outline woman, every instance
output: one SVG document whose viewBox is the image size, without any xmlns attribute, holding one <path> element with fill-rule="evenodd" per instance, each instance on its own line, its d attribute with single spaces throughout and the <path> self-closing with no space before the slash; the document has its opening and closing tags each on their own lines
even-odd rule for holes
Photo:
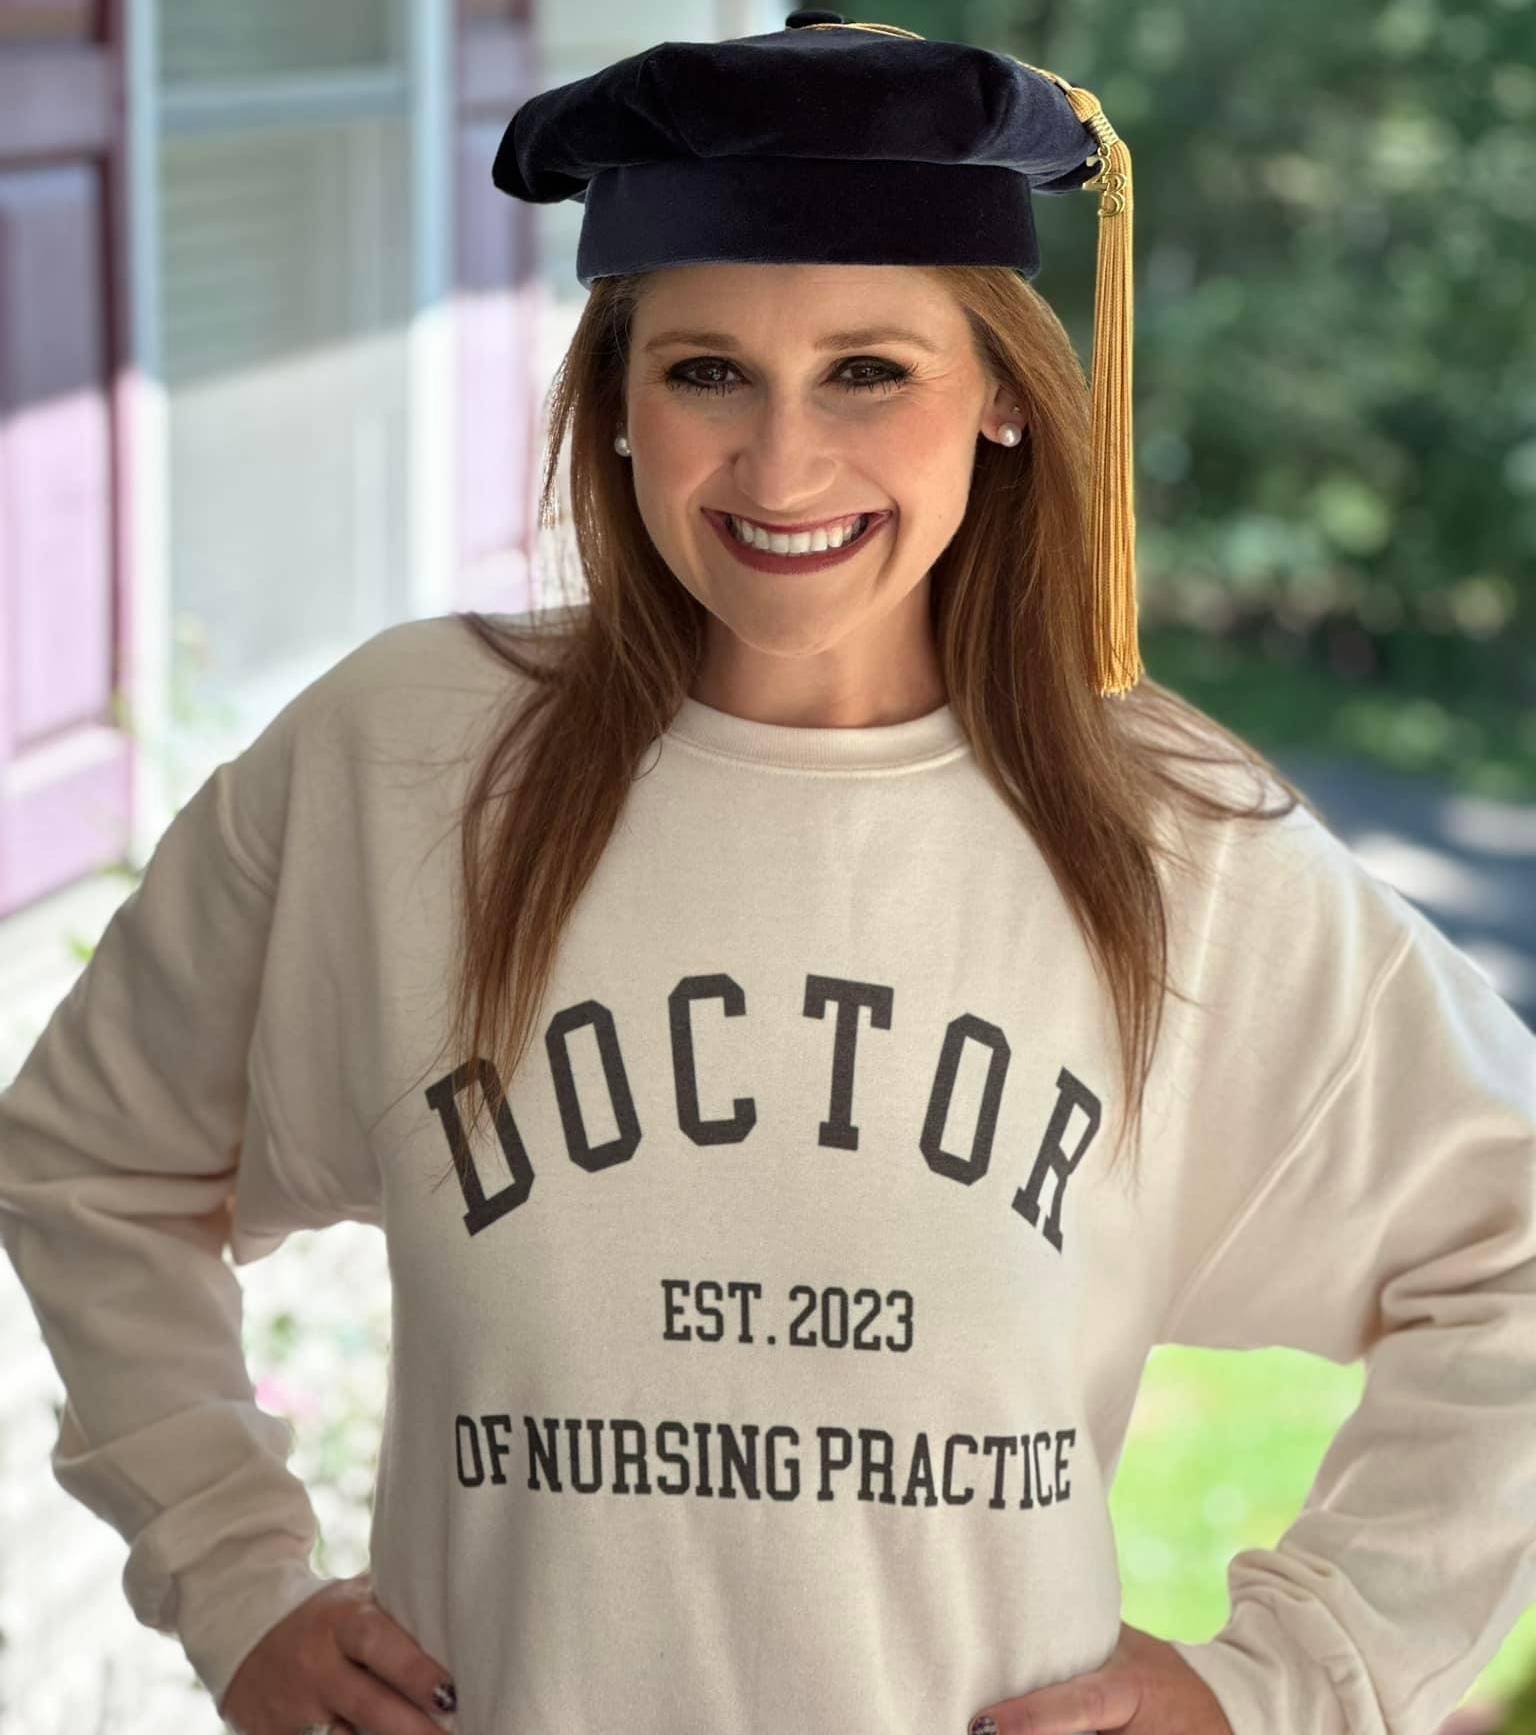
<svg viewBox="0 0 1536 1735">
<path fill-rule="evenodd" d="M 1105 615 L 1104 410 L 1042 298 L 1026 189 L 1120 163 L 1058 84 L 1008 58 L 798 13 L 785 31 L 723 44 L 671 44 L 532 101 L 506 135 L 526 197 L 588 191 L 581 270 L 591 293 L 554 395 L 546 509 L 565 443 L 586 598 L 543 619 L 448 615 L 382 632 L 310 686 L 187 803 L 0 1105 L 0 1225 L 69 1387 L 55 1473 L 131 1542 L 125 1584 L 139 1618 L 172 1634 L 241 1735 L 425 1732 L 456 1698 L 464 1730 L 960 1730 L 1208 1735 L 1427 1731 L 1455 1704 L 1529 1599 L 1536 1241 L 1536 1041 L 1459 950 L 1352 856 L 1273 766 L 1151 679 L 1126 680 L 1125 616 Z M 1146 1356 L 1162 1340 L 1372 1357 L 1366 1392 L 1282 1544 L 1232 1562 L 1233 1620 L 1206 1644 L 1170 1644 L 1123 1624 L 1108 1494 Z M 396 1328 L 368 1573 L 340 1582 L 311 1572 L 314 1512 L 285 1465 L 291 1430 L 256 1407 L 239 1349 L 237 1265 L 344 1217 L 386 1233 Z M 943 167 L 956 196 L 903 226 Z M 853 519 L 854 540 L 773 542 Z M 882 155 L 880 125 L 900 122 L 907 156 Z"/>
</svg>

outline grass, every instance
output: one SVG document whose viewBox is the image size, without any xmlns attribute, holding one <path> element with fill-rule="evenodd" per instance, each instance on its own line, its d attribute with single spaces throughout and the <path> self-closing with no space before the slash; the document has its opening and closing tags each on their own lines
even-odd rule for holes
<svg viewBox="0 0 1536 1735">
<path fill-rule="evenodd" d="M 1146 670 L 1266 752 L 1292 748 L 1334 757 L 1361 760 L 1396 771 L 1432 777 L 1460 792 L 1513 801 L 1536 801 L 1536 705 L 1519 703 L 1491 682 L 1479 687 L 1466 682 L 1453 695 L 1437 694 L 1420 685 L 1342 677 L 1304 657 L 1291 637 L 1273 630 L 1261 637 L 1228 638 L 1180 624 L 1144 625 L 1139 636 Z"/>
</svg>

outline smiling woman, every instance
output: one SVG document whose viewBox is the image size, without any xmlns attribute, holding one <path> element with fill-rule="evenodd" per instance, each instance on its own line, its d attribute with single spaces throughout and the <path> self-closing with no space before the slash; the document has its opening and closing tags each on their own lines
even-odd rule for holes
<svg viewBox="0 0 1536 1735">
<path fill-rule="evenodd" d="M 1001 426 L 1023 415 L 1008 381 L 989 375 L 959 304 L 923 271 L 889 266 L 719 265 L 656 272 L 637 303 L 623 397 L 637 504 L 652 543 L 706 613 L 708 639 L 692 692 L 700 700 L 737 715 L 838 725 L 921 716 L 944 702 L 946 687 L 931 626 L 931 569 L 965 514 L 978 438 L 1001 441 Z M 886 532 L 815 552 L 772 543 L 774 530 L 872 517 Z M 769 531 L 758 556 L 708 513 L 735 515 Z M 711 310 L 731 309 L 732 332 L 713 333 L 715 354 L 691 355 Z M 679 394 L 698 375 L 715 383 Z M 817 584 L 771 582 L 817 575 Z"/>
<path fill-rule="evenodd" d="M 484 1707 L 517 1705 L 509 1725 L 957 1728 L 981 1684 L 1103 1655 L 1119 1604 L 1098 1466 L 1114 1457 L 1074 1395 L 1022 1440 L 991 1369 L 1050 1390 L 1059 1361 L 1042 1325 L 1037 1355 L 1018 1349 L 1019 1322 L 1059 1321 L 1071 1342 L 1075 1302 L 1029 1286 L 1044 1267 L 912 1194 L 879 1159 L 912 1140 L 891 1122 L 872 1128 L 865 1152 L 857 1101 L 892 1103 L 923 1073 L 909 1045 L 862 1079 L 860 1014 L 893 1036 L 897 977 L 942 1030 L 910 1183 L 980 1198 L 1012 1044 L 1020 1036 L 1028 1171 L 1003 1216 L 1066 1258 L 1100 1266 L 1142 1231 L 1125 1222 L 1079 1253 L 1060 1223 L 1066 1178 L 1139 1181 L 1144 1103 L 1172 981 L 1169 904 L 1181 905 L 1239 818 L 1284 820 L 1302 794 L 1255 750 L 1143 673 L 1135 648 L 1129 505 L 1129 155 L 1091 95 L 1049 72 L 892 28 L 798 14 L 787 30 L 739 42 L 665 45 L 525 103 L 503 137 L 493 176 L 533 202 L 582 195 L 578 274 L 590 292 L 551 396 L 541 520 L 551 526 L 565 457 L 583 593 L 563 614 L 461 621 L 496 658 L 504 694 L 455 816 L 461 824 L 452 1005 L 431 1089 L 466 1227 L 503 1222 L 516 1300 L 470 1310 L 497 1332 L 529 1324 L 511 1364 L 596 1382 L 592 1401 L 530 1395 L 521 1422 L 562 1415 L 583 1488 L 603 1488 L 602 1416 L 627 1466 L 652 1413 L 701 1415 L 690 1382 L 710 1380 L 709 1402 L 753 1412 L 720 1452 L 751 1451 L 774 1390 L 806 1437 L 840 1422 L 807 1357 L 846 1342 L 868 1350 L 881 1320 L 914 1305 L 902 1273 L 939 1221 L 946 1275 L 915 1301 L 930 1359 L 905 1396 L 870 1361 L 833 1358 L 872 1405 L 866 1425 L 849 1432 L 868 1469 L 840 1524 L 819 1503 L 789 1503 L 769 1532 L 715 1498 L 695 1520 L 670 1501 L 603 1516 L 600 1577 L 566 1525 L 520 1497 L 509 1520 L 540 1562 L 539 1583 L 577 1583 L 510 1606 L 524 1636 L 510 1679 L 488 1665 L 476 1685 Z M 1039 264 L 1029 191 L 1099 190 L 1101 280 L 1091 389 L 1061 321 L 1029 282 Z M 608 1217 L 528 1153 L 521 1122 L 537 1013 L 573 975 L 573 997 L 548 1019 L 546 1053 L 590 1035 L 600 1057 L 606 1139 L 588 1133 L 586 1094 L 567 1054 L 560 1122 L 579 1174 L 611 1169 Z M 638 1161 L 657 1097 L 685 1102 L 698 1087 L 689 1007 L 717 998 L 725 1025 L 776 1004 L 794 1010 L 776 1039 L 715 1074 L 734 1117 L 715 1110 L 684 1134 L 695 1157 L 672 1172 Z M 759 1334 L 737 1308 L 732 1353 L 699 1360 L 700 1324 L 668 1328 L 676 1355 L 643 1340 L 646 1286 L 694 1283 L 695 1233 L 733 1253 L 696 1276 L 743 1306 L 769 1276 L 740 1241 L 779 1247 L 787 1312 Z M 630 1093 L 633 1050 L 607 1002 L 624 990 L 582 959 L 583 918 L 615 897 L 626 916 L 606 954 L 631 988 L 668 985 L 669 1058 L 648 1042 L 636 1063 L 649 1101 Z M 988 1470 L 930 1552 L 899 1522 L 943 1505 L 926 1410 L 949 1410 L 943 1450 Z M 612 1588 L 685 1558 L 708 1580 L 708 1657 L 679 1636 L 698 1627 L 693 1589 L 671 1608 L 604 1601 Z M 1050 1592 L 1018 1568 L 1025 1452 L 1057 1466 L 1062 1486 L 1030 1533 L 1048 1551 Z M 942 1104 L 969 1048 L 988 1057 L 971 1133 L 948 1133 Z M 608 1672 L 562 1675 L 555 1629 L 602 1631 Z M 806 1021 L 845 993 L 822 1112 Z M 456 1408 L 516 1432 L 497 1383 Z M 1118 1037 L 1118 1090 L 1096 1064 L 1101 1008 Z M 458 1607 L 469 1623 L 502 1569 L 490 1558 Z M 796 976 L 823 928 L 844 965 Z M 1185 1147 L 1157 1149 L 1152 1186 L 1172 1186 Z M 823 549 L 822 526 L 868 517 L 863 534 Z M 685 857 L 625 868 L 653 835 Z M 786 1161 L 809 1138 L 824 1160 L 793 1181 Z M 1026 994 L 1039 1015 L 1019 1024 L 991 1002 Z M 1008 1646 L 1067 1615 L 1043 1651 Z M 734 1562 L 751 1560 L 751 1593 L 730 1595 Z M 539 1176 L 556 1212 L 521 1209 Z M 459 1534 L 496 1534 L 483 1504 Z M 764 1137 L 740 1162 L 763 1096 Z M 428 1334 L 440 1345 L 459 1332 L 452 1316 Z"/>
<path fill-rule="evenodd" d="M 0 1227 L 69 1385 L 58 1477 L 131 1540 L 123 1578 L 141 1620 L 174 1629 L 240 1729 L 420 1727 L 447 1670 L 472 1735 L 545 1729 L 957 1731 L 982 1714 L 1003 1734 L 1429 1731 L 1536 1594 L 1530 1545 L 1536 1405 L 1536 1042 L 1469 959 L 1361 865 L 1263 758 L 1139 670 L 1105 575 L 1119 573 L 1118 378 L 1096 344 L 1093 388 L 1040 295 L 1029 192 L 1098 189 L 1103 285 L 1122 287 L 1130 160 L 1089 93 L 988 51 L 816 13 L 739 42 L 673 43 L 528 101 L 505 132 L 496 180 L 519 198 L 586 197 L 578 268 L 591 293 L 553 393 L 545 520 L 565 455 L 586 594 L 563 612 L 404 621 L 327 670 L 186 806 L 0 1105 Z M 1150 1347 L 1296 1347 L 1371 1371 L 1292 1534 L 1232 1561 L 1229 1629 L 1191 1645 L 1126 1628 L 1107 1495 Z M 338 1593 L 310 1570 L 316 1515 L 284 1465 L 287 1428 L 253 1403 L 224 1241 L 239 1262 L 348 1216 L 385 1231 L 395 1324 L 366 1583 Z M 819 549 L 822 525 L 870 516 L 861 536 Z"/>
</svg>

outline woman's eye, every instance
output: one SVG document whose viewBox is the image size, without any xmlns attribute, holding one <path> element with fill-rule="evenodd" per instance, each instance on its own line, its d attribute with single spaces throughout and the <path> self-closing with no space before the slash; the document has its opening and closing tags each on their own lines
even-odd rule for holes
<svg viewBox="0 0 1536 1735">
<path fill-rule="evenodd" d="M 844 369 L 876 370 L 875 378 L 853 379 L 839 379 L 840 388 L 848 391 L 879 390 L 887 392 L 900 390 L 910 375 L 910 370 L 898 364 L 873 360 L 855 360 L 844 364 Z M 723 382 L 702 382 L 689 376 L 693 370 L 724 369 L 735 372 L 731 364 L 717 359 L 702 359 L 678 364 L 665 375 L 664 382 L 669 388 L 726 395 L 734 389 Z"/>
</svg>

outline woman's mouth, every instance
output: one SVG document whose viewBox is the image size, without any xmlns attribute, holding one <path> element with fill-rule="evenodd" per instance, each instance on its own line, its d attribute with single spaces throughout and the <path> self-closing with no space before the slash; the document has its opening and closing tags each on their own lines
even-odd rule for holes
<svg viewBox="0 0 1536 1735">
<path fill-rule="evenodd" d="M 865 515 L 862 529 L 839 547 L 808 551 L 802 554 L 778 554 L 743 542 L 736 535 L 727 514 L 704 508 L 704 514 L 731 552 L 742 564 L 764 572 L 790 574 L 820 570 L 855 556 L 884 526 L 894 515 L 888 510 Z"/>
</svg>

